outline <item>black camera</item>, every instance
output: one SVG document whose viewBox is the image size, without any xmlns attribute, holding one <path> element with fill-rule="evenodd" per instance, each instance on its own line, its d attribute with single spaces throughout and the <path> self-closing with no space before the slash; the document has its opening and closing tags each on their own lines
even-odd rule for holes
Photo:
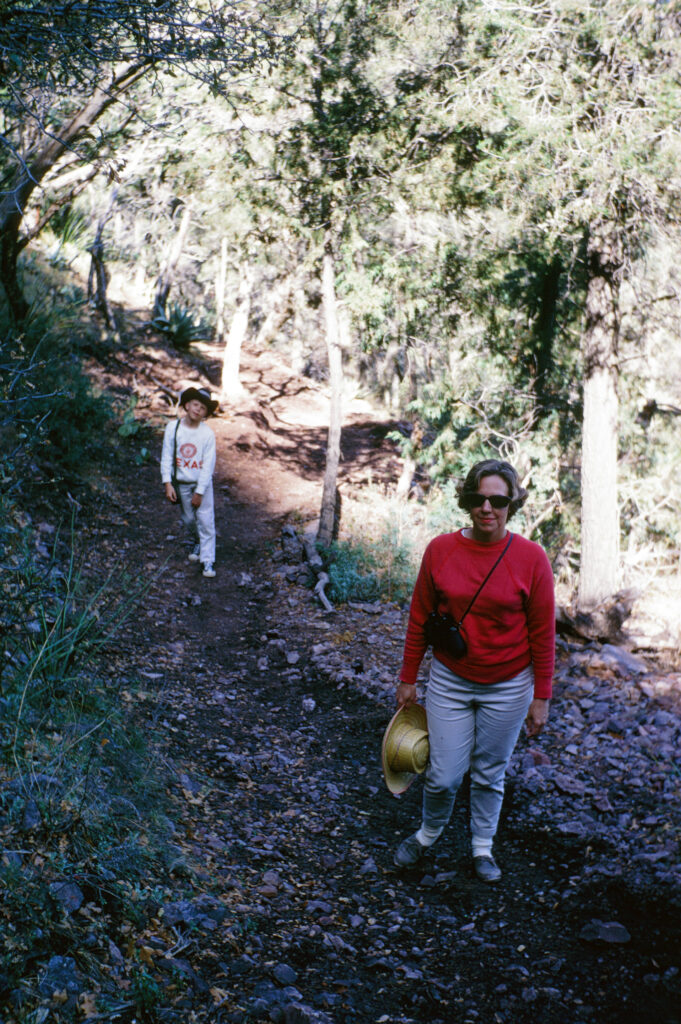
<svg viewBox="0 0 681 1024">
<path fill-rule="evenodd" d="M 426 623 L 426 636 L 429 644 L 436 650 L 441 650 L 447 653 L 451 658 L 462 658 L 467 652 L 467 647 L 465 639 L 460 627 L 450 615 L 442 615 L 436 611 L 432 611 L 429 616 Z"/>
</svg>

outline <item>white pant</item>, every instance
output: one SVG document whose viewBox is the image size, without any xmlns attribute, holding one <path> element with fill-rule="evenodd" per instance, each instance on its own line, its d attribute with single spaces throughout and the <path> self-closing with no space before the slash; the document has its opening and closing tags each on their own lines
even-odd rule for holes
<svg viewBox="0 0 681 1024">
<path fill-rule="evenodd" d="M 432 842 L 442 832 L 451 815 L 457 791 L 466 772 L 470 768 L 471 831 L 474 838 L 491 840 L 496 832 L 503 799 L 505 772 L 533 696 L 534 677 L 531 665 L 510 680 L 492 684 L 479 684 L 458 677 L 435 658 L 432 662 L 426 698 L 426 706 L 430 747 L 430 760 L 424 789 L 422 829 Z"/>
<path fill-rule="evenodd" d="M 213 483 L 209 484 L 203 495 L 201 505 L 196 509 L 190 502 L 196 488 L 196 483 L 178 483 L 176 489 L 180 503 L 182 521 L 187 529 L 193 544 L 198 542 L 200 546 L 200 561 L 204 564 L 214 564 L 216 543 L 214 519 Z"/>
</svg>

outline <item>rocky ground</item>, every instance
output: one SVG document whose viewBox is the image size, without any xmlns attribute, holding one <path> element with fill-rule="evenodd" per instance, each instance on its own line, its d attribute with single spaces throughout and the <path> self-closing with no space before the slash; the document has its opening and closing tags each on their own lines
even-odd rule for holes
<svg viewBox="0 0 681 1024">
<path fill-rule="evenodd" d="M 157 464 L 108 478 L 97 516 L 89 519 L 83 539 L 101 564 L 120 559 L 150 580 L 144 603 L 111 655 L 111 672 L 143 680 L 142 690 L 123 691 L 133 716 L 153 739 L 168 782 L 166 821 L 171 858 L 164 887 L 140 902 L 137 918 L 106 934 L 83 920 L 84 883 L 66 878 L 55 896 L 83 931 L 79 956 L 56 955 L 36 971 L 49 1020 L 70 1008 L 91 1019 L 248 1022 L 502 1022 L 679 1024 L 681 1020 L 680 676 L 615 646 L 559 641 L 556 693 L 548 730 L 531 744 L 522 738 L 513 759 L 496 853 L 504 874 L 500 885 L 485 886 L 472 877 L 463 791 L 450 828 L 416 871 L 395 870 L 393 848 L 417 823 L 420 795 L 418 782 L 401 799 L 389 795 L 379 771 L 381 737 L 394 709 L 394 684 L 405 626 L 405 609 L 392 604 L 361 604 L 324 611 L 307 585 L 309 573 L 299 541 L 301 525 L 318 500 L 324 437 L 324 393 L 296 379 L 271 357 L 249 357 L 244 372 L 250 400 L 214 420 L 220 454 L 216 483 L 219 542 L 216 580 L 206 580 L 184 557 L 175 510 L 162 504 Z M 161 422 L 164 388 L 191 370 L 147 352 L 97 370 L 101 383 L 142 394 L 139 415 Z M 396 477 L 395 454 L 382 443 L 388 426 L 371 422 L 363 408 L 354 415 L 347 435 L 343 477 L 359 486 L 367 473 Z M 143 965 L 152 995 L 145 1015 L 130 997 L 130 963 Z"/>
</svg>

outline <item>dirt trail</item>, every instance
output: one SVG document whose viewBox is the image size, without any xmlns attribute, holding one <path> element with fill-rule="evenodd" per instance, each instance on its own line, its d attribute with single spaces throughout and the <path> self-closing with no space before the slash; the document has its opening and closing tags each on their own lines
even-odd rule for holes
<svg viewBox="0 0 681 1024">
<path fill-rule="evenodd" d="M 403 1022 L 541 1022 L 679 1024 L 678 932 L 650 893 L 638 898 L 621 885 L 583 884 L 590 854 L 583 844 L 529 819 L 524 798 L 509 791 L 498 848 L 505 875 L 498 887 L 485 887 L 471 877 L 463 799 L 451 829 L 419 872 L 398 873 L 392 866 L 392 848 L 418 817 L 419 792 L 416 786 L 400 801 L 390 797 L 382 783 L 377 752 L 392 704 L 349 685 L 339 687 L 319 673 L 312 654 L 320 641 L 341 647 L 353 626 L 342 609 L 326 614 L 316 607 L 309 592 L 278 574 L 281 524 L 310 521 L 317 515 L 325 438 L 324 390 L 297 378 L 272 356 L 245 355 L 244 379 L 250 400 L 212 421 L 218 438 L 216 510 L 219 537 L 216 580 L 204 580 L 181 550 L 176 510 L 162 503 L 157 462 L 114 484 L 115 509 L 90 533 L 153 579 L 144 606 L 121 643 L 117 658 L 146 682 L 134 712 L 157 741 L 167 768 L 173 807 L 169 844 L 175 851 L 165 895 L 147 909 L 133 942 L 145 950 L 147 968 L 164 992 L 157 1018 L 166 1021 Z M 345 437 L 344 481 L 396 478 L 398 465 L 393 448 L 381 442 L 388 427 L 358 406 Z M 135 378 L 110 368 L 101 376 L 142 393 L 141 413 L 159 424 L 163 395 L 149 378 L 149 354 L 135 355 Z M 403 621 L 401 610 L 387 607 L 372 624 L 366 645 L 379 657 L 386 639 L 386 676 L 393 672 Z M 586 942 L 579 936 L 585 919 L 621 922 L 631 934 L 627 943 Z M 153 375 L 170 387 L 193 376 L 185 364 L 152 358 Z"/>
<path fill-rule="evenodd" d="M 298 377 L 270 350 L 256 356 L 244 352 L 241 379 L 245 391 L 243 400 L 225 409 L 222 415 L 213 421 L 218 441 L 219 462 L 218 475 L 229 483 L 238 497 L 259 507 L 266 520 L 282 520 L 294 514 L 299 524 L 313 522 L 318 515 L 325 458 L 326 436 L 329 414 L 329 399 L 325 388 L 309 379 Z M 360 486 L 370 476 L 376 482 L 394 479 L 400 469 L 395 446 L 382 443 L 386 433 L 395 426 L 387 417 L 378 418 L 374 407 L 360 398 L 349 396 L 344 403 L 344 430 L 339 486 Z M 213 374 L 219 374 L 218 352 L 206 344 L 201 350 Z"/>
</svg>

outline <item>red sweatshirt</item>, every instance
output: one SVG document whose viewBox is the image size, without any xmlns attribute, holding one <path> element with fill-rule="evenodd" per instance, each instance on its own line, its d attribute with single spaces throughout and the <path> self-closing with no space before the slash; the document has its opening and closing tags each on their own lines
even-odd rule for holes
<svg viewBox="0 0 681 1024">
<path fill-rule="evenodd" d="M 484 587 L 462 625 L 468 648 L 464 658 L 454 659 L 441 650 L 435 650 L 436 658 L 458 675 L 478 683 L 493 683 L 512 678 L 532 663 L 535 677 L 534 697 L 551 698 L 555 655 L 555 620 L 553 575 L 547 556 L 538 544 L 514 534 L 510 547 Z M 430 542 L 424 554 L 412 597 L 400 679 L 406 683 L 414 684 L 427 646 L 424 629 L 429 613 L 434 610 L 449 614 L 458 622 L 476 591 L 508 542 L 508 535 L 495 544 L 480 543 L 457 532 L 438 536 Z"/>
</svg>

